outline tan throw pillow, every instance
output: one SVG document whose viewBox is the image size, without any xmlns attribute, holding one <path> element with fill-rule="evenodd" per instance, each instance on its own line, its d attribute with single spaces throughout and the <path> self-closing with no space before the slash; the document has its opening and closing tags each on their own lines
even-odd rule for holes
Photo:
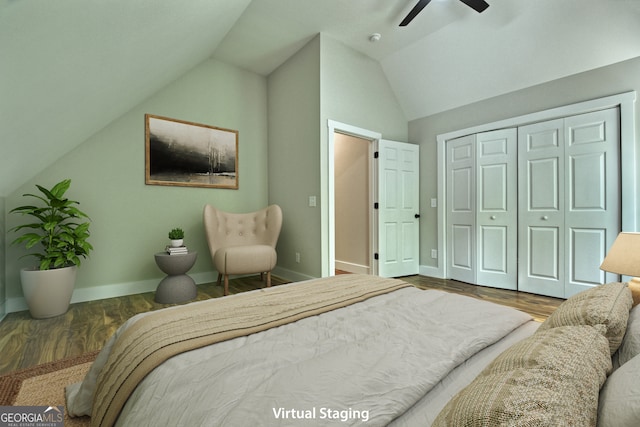
<svg viewBox="0 0 640 427">
<path fill-rule="evenodd" d="M 444 408 L 433 423 L 432 427 L 457 426 L 550 426 L 570 425 L 581 426 L 596 426 L 599 390 L 611 368 L 611 361 L 608 340 L 591 326 L 569 326 L 556 328 L 533 335 L 508 349 L 493 362 L 468 386 L 456 395 Z"/>
<path fill-rule="evenodd" d="M 632 298 L 631 293 L 625 283 L 613 282 L 598 286 L 577 294 L 564 301 L 539 328 L 538 332 L 561 326 L 568 326 L 587 325 L 596 327 L 609 341 L 611 355 L 616 352 L 625 333 L 630 310 L 632 306 Z"/>
</svg>

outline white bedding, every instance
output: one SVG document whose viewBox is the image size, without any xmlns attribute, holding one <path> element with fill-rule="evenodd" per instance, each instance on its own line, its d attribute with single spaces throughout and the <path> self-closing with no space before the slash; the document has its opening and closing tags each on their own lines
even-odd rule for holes
<svg viewBox="0 0 640 427">
<path fill-rule="evenodd" d="M 429 420 L 424 414 L 440 404 L 431 407 L 425 396 L 452 370 L 475 354 L 498 341 L 520 326 L 534 323 L 529 316 L 516 310 L 467 297 L 441 292 L 406 288 L 353 305 L 248 336 L 234 339 L 175 356 L 154 370 L 142 381 L 128 401 L 118 420 L 118 426 L 139 425 L 229 426 L 250 425 L 324 425 L 328 424 L 377 426 L 390 424 L 395 418 L 397 425 L 415 425 L 415 420 Z M 68 390 L 68 410 L 78 415 L 90 408 L 91 390 L 90 378 L 100 369 L 101 355 L 83 387 L 75 386 Z"/>
<path fill-rule="evenodd" d="M 514 344 L 530 336 L 536 331 L 541 323 L 530 321 L 523 324 L 515 330 L 494 344 L 480 351 L 466 361 L 456 367 L 411 408 L 389 425 L 393 427 L 403 427 L 430 426 L 443 408 L 458 392 L 471 383 L 484 368 L 499 355 Z"/>
</svg>

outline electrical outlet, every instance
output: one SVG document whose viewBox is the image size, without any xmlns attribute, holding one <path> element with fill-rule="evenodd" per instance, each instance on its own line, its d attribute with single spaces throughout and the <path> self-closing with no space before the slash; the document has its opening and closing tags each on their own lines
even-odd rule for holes
<svg viewBox="0 0 640 427">
<path fill-rule="evenodd" d="M 435 198 L 431 198 L 430 203 L 432 208 L 438 207 L 437 206 L 437 199 Z"/>
<path fill-rule="evenodd" d="M 316 196 L 309 196 L 308 201 L 308 206 L 311 207 L 316 207 L 317 205 L 317 203 Z"/>
<path fill-rule="evenodd" d="M 298 252 L 296 252 L 295 255 L 295 261 L 296 263 L 300 263 L 301 259 L 301 254 Z"/>
<path fill-rule="evenodd" d="M 432 249 L 431 252 L 431 258 L 433 259 L 437 259 L 438 257 L 438 253 L 437 249 Z"/>
</svg>

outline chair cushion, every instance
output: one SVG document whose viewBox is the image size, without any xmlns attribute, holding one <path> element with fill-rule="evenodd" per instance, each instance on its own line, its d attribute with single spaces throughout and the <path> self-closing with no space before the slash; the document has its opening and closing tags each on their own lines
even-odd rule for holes
<svg viewBox="0 0 640 427">
<path fill-rule="evenodd" d="M 238 246 L 224 247 L 217 250 L 214 256 L 214 263 L 218 272 L 224 274 L 245 274 L 270 271 L 275 267 L 277 260 L 277 255 L 275 249 L 268 245 L 247 245 L 245 246 Z"/>
</svg>

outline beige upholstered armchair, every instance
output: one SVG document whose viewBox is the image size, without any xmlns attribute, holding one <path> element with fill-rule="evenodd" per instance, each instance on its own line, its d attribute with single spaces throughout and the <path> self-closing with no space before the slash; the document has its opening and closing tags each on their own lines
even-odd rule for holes
<svg viewBox="0 0 640 427">
<path fill-rule="evenodd" d="M 266 273 L 267 288 L 271 286 L 271 270 L 276 266 L 277 256 L 275 248 L 280 233 L 282 222 L 282 211 L 278 205 L 272 205 L 259 211 L 250 213 L 230 213 L 219 210 L 210 205 L 205 205 L 203 217 L 206 236 L 212 259 L 218 274 L 218 284 L 224 279 L 224 295 L 228 295 L 228 275 L 259 273 Z"/>
</svg>

